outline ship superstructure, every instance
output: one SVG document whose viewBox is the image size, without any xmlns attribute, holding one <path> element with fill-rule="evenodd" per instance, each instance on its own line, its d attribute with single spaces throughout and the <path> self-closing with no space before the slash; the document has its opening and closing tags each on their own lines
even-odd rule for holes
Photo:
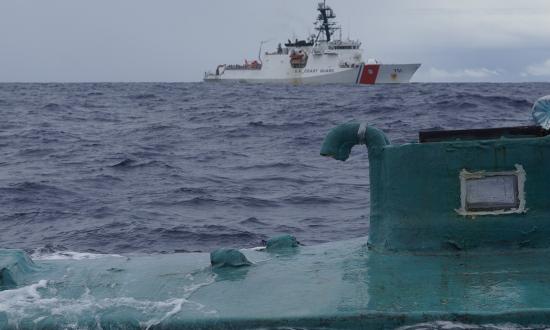
<svg viewBox="0 0 550 330">
<path fill-rule="evenodd" d="M 360 41 L 341 38 L 341 27 L 337 25 L 335 11 L 327 5 L 326 0 L 317 6 L 318 15 L 314 26 L 316 33 L 303 40 L 287 40 L 284 45 L 279 44 L 276 51 L 261 53 L 257 60 L 246 61 L 242 64 L 219 64 L 214 72 L 205 72 L 204 81 L 217 81 L 221 80 L 255 82 L 275 82 L 299 84 L 306 83 L 355 83 L 359 84 L 400 83 L 408 82 L 420 66 L 420 63 L 406 64 L 383 64 L 375 60 L 364 61 Z M 335 35 L 340 32 L 338 37 Z"/>
</svg>

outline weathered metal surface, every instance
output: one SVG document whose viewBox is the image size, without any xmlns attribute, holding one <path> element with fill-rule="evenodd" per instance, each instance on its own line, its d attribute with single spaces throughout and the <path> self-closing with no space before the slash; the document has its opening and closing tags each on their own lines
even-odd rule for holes
<svg viewBox="0 0 550 330">
<path fill-rule="evenodd" d="M 376 249 L 391 250 L 453 250 L 458 246 L 465 250 L 477 248 L 493 248 L 499 250 L 511 250 L 525 247 L 540 248 L 550 248 L 550 195 L 544 192 L 550 184 L 550 137 L 467 141 L 456 141 L 403 145 L 369 149 L 371 195 L 370 242 Z M 490 214 L 474 217 L 458 214 L 455 210 L 461 207 L 460 171 L 465 170 L 470 172 L 483 171 L 515 171 L 518 164 L 525 172 L 525 212 L 509 214 Z"/>
<path fill-rule="evenodd" d="M 539 126 L 519 126 L 515 127 L 492 128 L 482 129 L 450 130 L 424 131 L 419 131 L 419 140 L 421 143 L 430 142 L 435 142 L 455 140 L 478 140 L 495 139 L 503 137 L 537 137 L 549 135 L 550 132 Z"/>
<path fill-rule="evenodd" d="M 506 138 L 483 140 L 465 140 L 395 145 L 379 143 L 384 140 L 377 134 L 366 138 L 369 156 L 371 203 L 369 243 L 373 249 L 384 251 L 451 251 L 456 249 L 467 250 L 479 248 L 493 248 L 499 250 L 510 250 L 528 247 L 535 248 L 549 248 L 550 243 L 550 196 L 544 191 L 550 184 L 550 136 L 525 138 Z M 524 177 L 524 211 L 515 213 L 469 216 L 456 211 L 461 207 L 461 171 L 476 172 L 482 171 L 495 172 L 515 171 L 521 167 Z M 353 145 L 353 137 L 358 135 L 359 123 L 347 123 L 335 128 L 328 134 L 321 150 L 321 155 L 328 155 L 340 160 L 346 160 Z"/>
<path fill-rule="evenodd" d="M 93 328 L 125 327 L 129 329 L 148 326 L 163 328 L 230 329 L 280 327 L 386 329 L 403 325 L 438 320 L 447 320 L 478 323 L 513 322 L 520 324 L 550 324 L 550 278 L 547 274 L 547 250 L 527 249 L 503 253 L 493 251 L 465 252 L 437 254 L 381 252 L 369 251 L 364 238 L 299 248 L 293 253 L 276 254 L 265 251 L 242 251 L 254 265 L 237 268 L 210 268 L 208 255 L 195 253 L 152 256 L 112 257 L 83 261 L 67 260 L 36 261 L 32 266 L 35 270 L 17 277 L 18 289 L 0 291 L 0 328 L 20 327 L 51 328 L 75 326 Z"/>
</svg>

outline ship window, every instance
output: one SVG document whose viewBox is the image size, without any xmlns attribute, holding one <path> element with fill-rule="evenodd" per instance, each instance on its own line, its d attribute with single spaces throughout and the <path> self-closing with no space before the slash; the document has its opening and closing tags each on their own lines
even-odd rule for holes
<svg viewBox="0 0 550 330">
<path fill-rule="evenodd" d="M 483 171 L 475 172 L 471 172 L 464 170 L 460 171 L 461 201 L 461 208 L 456 211 L 464 215 L 479 215 L 496 214 L 519 213 L 525 212 L 524 184 L 525 180 L 525 173 L 521 165 L 516 165 L 516 170 L 497 172 L 487 172 Z"/>
<path fill-rule="evenodd" d="M 466 182 L 466 209 L 472 211 L 484 211 L 502 209 L 511 209 L 519 207 L 518 189 L 518 179 L 516 175 L 497 175 L 487 177 L 467 179 Z"/>
</svg>

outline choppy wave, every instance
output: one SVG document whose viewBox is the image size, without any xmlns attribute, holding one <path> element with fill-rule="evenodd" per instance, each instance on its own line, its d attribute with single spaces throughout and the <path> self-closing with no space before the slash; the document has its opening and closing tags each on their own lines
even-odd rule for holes
<svg viewBox="0 0 550 330">
<path fill-rule="evenodd" d="M 181 297 L 157 301 L 121 296 L 99 298 L 91 294 L 90 289 L 86 287 L 80 296 L 73 298 L 56 296 L 56 283 L 44 280 L 14 289 L 0 291 L 0 312 L 5 314 L 9 320 L 8 327 L 13 328 L 27 328 L 31 325 L 36 328 L 51 328 L 54 321 L 57 327 L 81 329 L 101 329 L 112 326 L 109 322 L 113 310 L 122 310 L 135 316 L 135 319 L 129 319 L 130 324 L 125 324 L 131 328 L 140 328 L 149 329 L 172 317 L 185 308 L 205 314 L 216 314 L 216 312 L 199 303 L 193 301 L 189 298 L 195 291 L 214 282 L 215 274 L 204 278 L 194 279 L 192 274 L 187 274 L 187 280 L 191 283 L 184 286 Z M 117 326 L 126 326 L 119 324 Z"/>
<path fill-rule="evenodd" d="M 550 84 L 412 84 L 396 86 L 298 86 L 238 84 L 95 84 L 0 84 L 0 91 L 0 159 L 0 217 L 1 247 L 22 248 L 33 253 L 35 258 L 93 258 L 105 255 L 132 253 L 167 253 L 186 251 L 209 251 L 219 247 L 252 247 L 260 245 L 262 240 L 285 231 L 295 234 L 304 245 L 368 235 L 369 198 L 368 159 L 364 149 L 356 147 L 346 164 L 318 156 L 325 133 L 336 124 L 354 119 L 379 127 L 396 143 L 415 141 L 419 130 L 474 128 L 531 124 L 530 107 L 537 98 L 550 92 Z"/>
<path fill-rule="evenodd" d="M 40 250 L 30 255 L 33 260 L 74 260 L 97 259 L 109 257 L 123 257 L 122 255 L 114 254 L 105 254 L 84 252 L 66 251 L 60 251 L 44 252 Z"/>
</svg>

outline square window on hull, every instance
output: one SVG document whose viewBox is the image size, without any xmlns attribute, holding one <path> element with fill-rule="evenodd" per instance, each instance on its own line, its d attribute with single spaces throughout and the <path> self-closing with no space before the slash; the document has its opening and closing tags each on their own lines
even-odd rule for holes
<svg viewBox="0 0 550 330">
<path fill-rule="evenodd" d="M 525 201 L 524 194 L 525 172 L 521 165 L 516 165 L 516 169 L 511 171 L 493 172 L 480 171 L 476 172 L 470 172 L 464 169 L 460 173 L 461 201 L 461 207 L 456 210 L 459 214 L 466 215 L 493 215 L 525 212 Z"/>
<path fill-rule="evenodd" d="M 466 202 L 465 207 L 467 211 L 484 211 L 507 210 L 518 208 L 520 203 L 518 196 L 518 176 L 514 174 L 509 174 L 505 175 L 496 175 L 477 178 L 466 179 Z"/>
</svg>

